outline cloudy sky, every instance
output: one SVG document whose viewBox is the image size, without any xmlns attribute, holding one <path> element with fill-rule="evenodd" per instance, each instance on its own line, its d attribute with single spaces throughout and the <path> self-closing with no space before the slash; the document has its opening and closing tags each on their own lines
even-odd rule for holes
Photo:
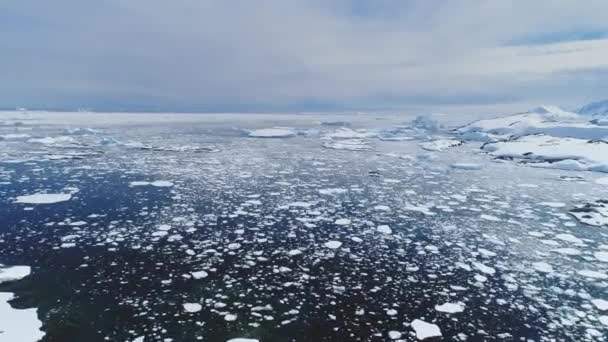
<svg viewBox="0 0 608 342">
<path fill-rule="evenodd" d="M 53 0 L 0 0 L 0 107 L 67 108 L 89 107 L 101 110 L 242 111 L 439 110 L 458 112 L 468 108 L 494 106 L 523 109 L 535 104 L 557 104 L 571 109 L 591 100 L 608 99 L 608 1 L 604 0 L 270 0 Z"/>
</svg>

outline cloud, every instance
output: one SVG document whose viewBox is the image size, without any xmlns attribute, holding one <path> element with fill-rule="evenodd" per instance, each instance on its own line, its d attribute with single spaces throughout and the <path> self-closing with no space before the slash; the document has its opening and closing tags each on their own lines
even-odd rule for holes
<svg viewBox="0 0 608 342">
<path fill-rule="evenodd" d="M 0 5 L 0 46 L 4 47 L 0 69 L 0 106 L 73 107 L 84 106 L 105 109 L 248 111 L 367 109 L 443 108 L 481 105 L 549 102 L 571 106 L 590 99 L 606 97 L 606 81 L 595 80 L 595 87 L 587 87 L 589 75 L 604 74 L 608 68 L 608 40 L 601 39 L 608 28 L 604 15 L 608 9 L 606 0 L 589 0 L 584 4 L 571 0 L 536 1 L 438 0 L 399 1 L 395 0 L 366 1 L 362 0 L 262 0 L 258 1 L 234 0 L 219 1 L 203 0 L 112 0 L 89 2 L 74 0 L 41 1 L 24 0 Z"/>
</svg>

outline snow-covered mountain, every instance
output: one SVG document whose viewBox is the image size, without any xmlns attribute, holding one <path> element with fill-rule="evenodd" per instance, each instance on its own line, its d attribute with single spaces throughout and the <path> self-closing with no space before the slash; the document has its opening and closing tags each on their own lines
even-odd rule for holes
<svg viewBox="0 0 608 342">
<path fill-rule="evenodd" d="M 586 105 L 581 108 L 578 112 L 578 113 L 582 115 L 593 116 L 604 116 L 608 117 L 608 100 L 602 100 L 604 101 L 593 102 Z"/>
</svg>

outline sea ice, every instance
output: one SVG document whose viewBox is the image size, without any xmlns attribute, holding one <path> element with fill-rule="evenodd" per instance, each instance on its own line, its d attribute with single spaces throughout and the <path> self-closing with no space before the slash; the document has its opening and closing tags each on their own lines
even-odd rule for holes
<svg viewBox="0 0 608 342">
<path fill-rule="evenodd" d="M 248 133 L 249 137 L 264 138 L 284 138 L 293 137 L 297 135 L 296 131 L 290 128 L 282 127 L 276 127 L 272 128 L 267 128 L 254 130 Z"/>
<path fill-rule="evenodd" d="M 31 195 L 17 196 L 15 203 L 30 204 L 51 204 L 68 201 L 71 199 L 72 194 L 33 194 Z"/>
<path fill-rule="evenodd" d="M 430 323 L 424 321 L 419 319 L 416 319 L 410 323 L 415 332 L 417 339 L 422 340 L 435 337 L 441 337 L 442 335 L 440 329 L 437 325 Z"/>
</svg>

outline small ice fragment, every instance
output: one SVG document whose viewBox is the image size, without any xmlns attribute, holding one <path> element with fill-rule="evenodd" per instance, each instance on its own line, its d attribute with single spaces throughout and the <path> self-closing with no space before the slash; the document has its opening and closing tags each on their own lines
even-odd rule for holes
<svg viewBox="0 0 608 342">
<path fill-rule="evenodd" d="M 325 243 L 324 242 L 324 246 L 331 249 L 337 249 L 341 247 L 342 246 L 342 242 L 338 241 L 329 241 Z"/>
</svg>

